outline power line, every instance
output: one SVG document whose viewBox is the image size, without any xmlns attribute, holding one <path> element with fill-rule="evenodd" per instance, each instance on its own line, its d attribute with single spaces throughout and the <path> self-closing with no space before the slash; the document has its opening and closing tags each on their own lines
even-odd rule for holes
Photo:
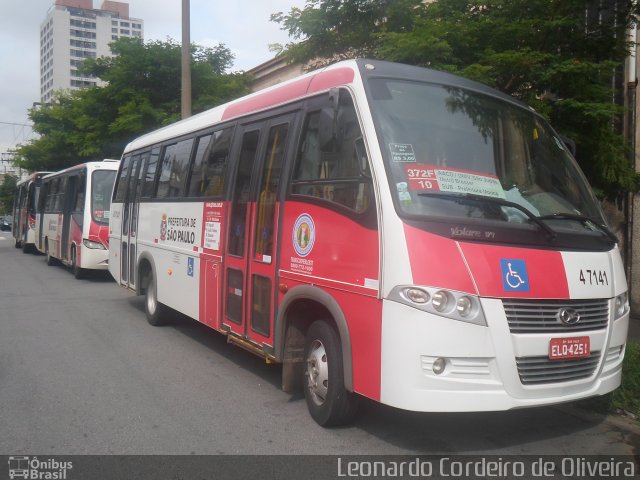
<svg viewBox="0 0 640 480">
<path fill-rule="evenodd" d="M 24 126 L 31 127 L 34 125 L 32 124 L 22 123 L 8 122 L 0 121 L 0 124 L 2 124 L 16 126 Z"/>
</svg>

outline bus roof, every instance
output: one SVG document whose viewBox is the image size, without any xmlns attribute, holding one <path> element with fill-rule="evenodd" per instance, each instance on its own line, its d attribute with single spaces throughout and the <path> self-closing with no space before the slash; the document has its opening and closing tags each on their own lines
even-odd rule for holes
<svg viewBox="0 0 640 480">
<path fill-rule="evenodd" d="M 200 130 L 226 120 L 237 118 L 249 113 L 254 113 L 272 108 L 336 86 L 352 83 L 358 69 L 356 62 L 352 60 L 340 62 L 316 71 L 308 73 L 221 105 L 154 131 L 137 138 L 128 144 L 125 149 L 125 153 L 158 143 L 168 138 L 173 138 Z"/>
<path fill-rule="evenodd" d="M 39 171 L 31 174 L 26 178 L 17 182 L 16 186 L 24 185 L 22 184 L 28 183 L 43 177 L 52 173 L 53 172 L 43 171 Z"/>
<path fill-rule="evenodd" d="M 72 166 L 62 170 L 56 172 L 50 173 L 45 177 L 46 179 L 53 178 L 57 176 L 66 174 L 75 170 L 83 168 L 96 169 L 113 170 L 117 170 L 119 165 L 120 160 L 112 159 L 105 159 L 101 161 L 92 161 Z"/>
</svg>

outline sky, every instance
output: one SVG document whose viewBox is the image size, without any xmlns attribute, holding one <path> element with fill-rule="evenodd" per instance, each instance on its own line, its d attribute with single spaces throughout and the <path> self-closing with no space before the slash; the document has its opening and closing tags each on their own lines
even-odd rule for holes
<svg viewBox="0 0 640 480">
<path fill-rule="evenodd" d="M 0 0 L 0 153 L 4 153 L 35 137 L 28 126 L 8 124 L 29 124 L 27 110 L 40 99 L 39 71 L 39 27 L 55 0 Z M 190 0 L 191 12 L 191 41 L 202 46 L 213 46 L 223 42 L 235 56 L 233 70 L 247 70 L 272 58 L 274 54 L 268 48 L 269 44 L 289 42 L 288 34 L 281 30 L 279 25 L 269 20 L 271 13 L 288 12 L 293 6 L 304 8 L 305 0 Z M 181 0 L 128 0 L 130 17 L 144 19 L 144 41 L 174 39 L 181 42 Z M 103 0 L 94 0 L 94 8 L 100 8 Z"/>
</svg>

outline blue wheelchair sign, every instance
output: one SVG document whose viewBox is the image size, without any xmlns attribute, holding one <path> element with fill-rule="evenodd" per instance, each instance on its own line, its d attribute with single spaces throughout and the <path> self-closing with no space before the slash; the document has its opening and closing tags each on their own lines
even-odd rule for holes
<svg viewBox="0 0 640 480">
<path fill-rule="evenodd" d="M 500 259 L 500 263 L 502 275 L 503 285 L 505 291 L 528 292 L 529 290 L 529 282 L 525 260 L 515 259 Z"/>
<path fill-rule="evenodd" d="M 193 277 L 194 275 L 194 259 L 193 257 L 189 257 L 188 260 L 188 265 L 187 272 L 188 276 Z"/>
</svg>

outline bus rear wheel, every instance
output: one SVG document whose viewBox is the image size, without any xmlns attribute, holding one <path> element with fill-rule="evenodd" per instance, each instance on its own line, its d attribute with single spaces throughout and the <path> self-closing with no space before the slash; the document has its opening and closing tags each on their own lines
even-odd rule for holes
<svg viewBox="0 0 640 480">
<path fill-rule="evenodd" d="M 151 272 L 146 283 L 145 294 L 145 303 L 144 301 L 146 317 L 149 323 L 154 326 L 162 326 L 168 324 L 168 314 L 167 307 L 159 302 L 157 298 L 157 290 L 156 281 L 154 276 Z"/>
<path fill-rule="evenodd" d="M 304 357 L 305 361 L 303 385 L 306 402 L 312 418 L 320 425 L 325 427 L 341 425 L 351 422 L 357 414 L 359 405 L 359 396 L 346 390 L 344 383 L 344 371 L 339 337 L 335 330 L 328 322 L 320 320 L 314 322 L 308 329 L 305 340 Z"/>
</svg>

